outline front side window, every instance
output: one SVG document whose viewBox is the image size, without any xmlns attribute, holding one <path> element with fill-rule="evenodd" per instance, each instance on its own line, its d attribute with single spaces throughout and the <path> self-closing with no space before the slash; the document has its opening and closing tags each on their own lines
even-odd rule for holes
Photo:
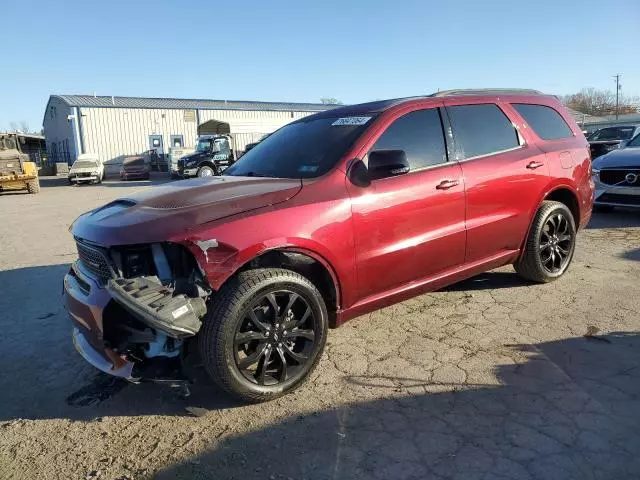
<svg viewBox="0 0 640 480">
<path fill-rule="evenodd" d="M 553 140 L 572 137 L 573 133 L 570 128 L 560 114 L 554 109 L 548 106 L 529 104 L 512 104 L 515 110 L 520 114 L 530 127 L 541 139 L 548 140 Z"/>
<path fill-rule="evenodd" d="M 518 147 L 520 144 L 517 132 L 511 122 L 498 106 L 494 104 L 476 104 L 472 105 L 463 105 L 446 107 L 454 135 L 459 160 L 497 153 Z"/>
<path fill-rule="evenodd" d="M 214 139 L 213 146 L 213 150 L 215 153 L 226 154 L 228 155 L 230 152 L 230 145 L 228 139 L 225 137 L 221 137 L 223 138 L 218 138 Z"/>
<path fill-rule="evenodd" d="M 395 120 L 377 140 L 371 151 L 380 150 L 404 150 L 412 171 L 447 162 L 446 148 L 440 115 L 437 108 L 433 108 L 411 112 Z"/>
<path fill-rule="evenodd" d="M 232 166 L 225 170 L 225 175 L 242 176 L 259 176 L 285 178 L 314 178 L 329 172 L 346 153 L 356 140 L 373 121 L 373 115 L 354 117 L 325 117 L 317 118 L 313 116 L 285 125 L 246 153 Z"/>
</svg>

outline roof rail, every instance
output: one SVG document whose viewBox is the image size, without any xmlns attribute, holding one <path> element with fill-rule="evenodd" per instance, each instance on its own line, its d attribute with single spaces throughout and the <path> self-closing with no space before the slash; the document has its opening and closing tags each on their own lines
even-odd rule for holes
<svg viewBox="0 0 640 480">
<path fill-rule="evenodd" d="M 517 95 L 544 95 L 543 93 L 537 90 L 529 89 L 496 88 L 495 88 L 491 88 L 487 89 L 463 89 L 442 91 L 431 94 L 430 96 L 435 97 L 459 96 L 466 95 L 506 95 L 510 94 Z"/>
</svg>

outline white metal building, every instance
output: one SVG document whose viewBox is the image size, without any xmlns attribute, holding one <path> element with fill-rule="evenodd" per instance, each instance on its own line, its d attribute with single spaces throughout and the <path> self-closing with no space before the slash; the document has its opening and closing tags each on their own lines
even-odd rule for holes
<svg viewBox="0 0 640 480">
<path fill-rule="evenodd" d="M 198 134 L 198 127 L 203 126 L 209 131 L 213 129 L 218 133 L 232 133 L 237 151 L 243 150 L 246 144 L 257 140 L 266 133 L 270 133 L 283 125 L 316 112 L 326 110 L 330 105 L 307 103 L 288 103 L 212 100 L 187 100 L 183 99 L 71 95 L 51 95 L 47 104 L 43 121 L 47 150 L 50 158 L 55 162 L 73 163 L 79 153 L 96 153 L 107 165 L 114 167 L 122 162 L 123 156 L 137 154 L 153 149 L 165 154 L 174 146 L 193 147 Z"/>
</svg>

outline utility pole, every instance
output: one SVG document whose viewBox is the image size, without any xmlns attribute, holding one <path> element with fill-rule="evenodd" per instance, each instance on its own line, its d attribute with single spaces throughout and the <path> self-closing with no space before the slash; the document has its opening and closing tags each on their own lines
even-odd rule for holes
<svg viewBox="0 0 640 480">
<path fill-rule="evenodd" d="M 614 76 L 616 84 L 616 106 L 615 110 L 616 120 L 618 120 L 619 110 L 619 94 L 621 87 L 621 86 L 619 82 L 621 74 L 618 74 L 614 75 Z"/>
</svg>

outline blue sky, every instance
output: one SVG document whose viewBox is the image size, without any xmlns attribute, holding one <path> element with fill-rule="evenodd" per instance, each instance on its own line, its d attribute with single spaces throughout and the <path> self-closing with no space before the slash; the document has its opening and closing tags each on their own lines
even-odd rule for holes
<svg viewBox="0 0 640 480">
<path fill-rule="evenodd" d="M 317 101 L 322 97 L 335 97 L 347 103 L 427 93 L 440 89 L 472 87 L 529 87 L 556 94 L 572 93 L 586 87 L 614 89 L 612 74 L 622 73 L 623 94 L 640 95 L 640 62 L 636 56 L 640 38 L 640 0 L 584 1 L 543 0 L 525 1 L 379 1 L 375 0 L 269 1 L 115 1 L 105 2 L 34 0 L 4 4 L 0 44 L 4 53 L 0 84 L 0 131 L 9 128 L 10 121 L 27 121 L 31 129 L 39 129 L 48 96 L 53 93 L 227 99 L 232 100 Z M 13 26 L 7 19 L 19 19 Z"/>
</svg>

